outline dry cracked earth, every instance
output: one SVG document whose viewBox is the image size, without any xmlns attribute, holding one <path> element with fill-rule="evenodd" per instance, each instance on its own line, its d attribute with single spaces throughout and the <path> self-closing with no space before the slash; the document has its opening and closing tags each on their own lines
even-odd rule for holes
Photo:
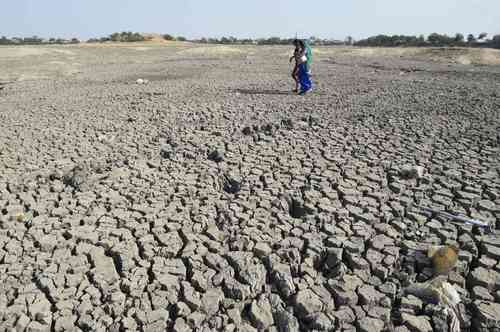
<svg viewBox="0 0 500 332">
<path fill-rule="evenodd" d="M 446 309 L 402 293 L 403 287 L 429 279 L 434 271 L 425 252 L 430 245 L 455 244 L 460 248 L 458 265 L 447 277 L 460 293 L 463 331 L 500 331 L 500 66 L 431 61 L 407 56 L 356 56 L 330 49 L 317 49 L 313 70 L 314 92 L 306 97 L 292 95 L 287 59 L 291 49 L 278 47 L 77 47 L 0 49 L 0 331 L 387 331 L 406 332 L 449 331 Z M 418 205 L 459 213 L 491 223 L 492 232 L 420 211 Z M 140 77 L 149 83 L 135 83 Z"/>
</svg>

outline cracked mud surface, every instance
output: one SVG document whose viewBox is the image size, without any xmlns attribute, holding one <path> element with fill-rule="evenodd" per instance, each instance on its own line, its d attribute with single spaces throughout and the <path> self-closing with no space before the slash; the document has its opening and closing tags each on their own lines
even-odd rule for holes
<svg viewBox="0 0 500 332">
<path fill-rule="evenodd" d="M 32 50 L 23 57 L 0 57 L 0 174 L 0 331 L 300 331 L 447 331 L 446 314 L 437 306 L 401 294 L 401 289 L 415 281 L 428 280 L 432 274 L 431 263 L 424 253 L 431 244 L 458 244 L 460 261 L 448 277 L 462 296 L 463 331 L 498 331 L 500 312 L 500 67 L 453 64 L 401 57 L 359 57 L 318 52 L 313 68 L 314 92 L 306 97 L 292 95 L 287 63 L 288 48 L 216 47 L 196 48 L 149 48 L 79 47 L 38 54 Z M 491 223 L 493 234 L 417 211 L 415 204 L 461 213 Z M 149 80 L 149 84 L 135 84 L 138 78 Z"/>
</svg>

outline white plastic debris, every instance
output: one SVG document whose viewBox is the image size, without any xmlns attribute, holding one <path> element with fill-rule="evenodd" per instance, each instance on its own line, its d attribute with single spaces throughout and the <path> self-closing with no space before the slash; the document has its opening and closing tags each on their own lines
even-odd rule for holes
<svg viewBox="0 0 500 332">
<path fill-rule="evenodd" d="M 448 302 L 451 306 L 455 306 L 459 304 L 461 301 L 460 296 L 455 287 L 449 283 L 447 282 L 443 282 L 441 289 L 442 287 L 443 296 L 445 296 Z"/>
<path fill-rule="evenodd" d="M 441 305 L 446 308 L 450 318 L 449 327 L 451 332 L 460 332 L 460 314 L 458 309 L 458 305 L 461 301 L 460 295 L 453 285 L 445 281 L 445 279 L 441 276 L 430 280 L 430 281 L 422 283 L 417 283 L 405 288 L 404 292 L 415 296 L 428 303 L 433 303 Z"/>
</svg>

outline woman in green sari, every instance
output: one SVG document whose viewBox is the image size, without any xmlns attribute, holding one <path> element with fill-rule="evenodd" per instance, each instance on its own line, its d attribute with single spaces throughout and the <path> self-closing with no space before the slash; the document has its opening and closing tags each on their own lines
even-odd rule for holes
<svg viewBox="0 0 500 332">
<path fill-rule="evenodd" d="M 306 42 L 302 40 L 298 40 L 297 42 L 300 47 L 300 50 L 298 58 L 298 75 L 300 87 L 300 95 L 304 95 L 312 89 L 312 83 L 310 79 L 310 72 L 312 61 L 312 51 L 310 47 Z"/>
</svg>

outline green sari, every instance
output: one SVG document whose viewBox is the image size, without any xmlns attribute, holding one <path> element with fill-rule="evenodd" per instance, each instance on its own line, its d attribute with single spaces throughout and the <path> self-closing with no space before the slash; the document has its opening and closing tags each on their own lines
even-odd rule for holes
<svg viewBox="0 0 500 332">
<path fill-rule="evenodd" d="M 305 54 L 307 58 L 306 67 L 307 65 L 307 70 L 309 73 L 311 68 L 313 55 L 312 54 L 312 50 L 309 44 L 306 40 L 304 40 L 305 50 Z"/>
</svg>

